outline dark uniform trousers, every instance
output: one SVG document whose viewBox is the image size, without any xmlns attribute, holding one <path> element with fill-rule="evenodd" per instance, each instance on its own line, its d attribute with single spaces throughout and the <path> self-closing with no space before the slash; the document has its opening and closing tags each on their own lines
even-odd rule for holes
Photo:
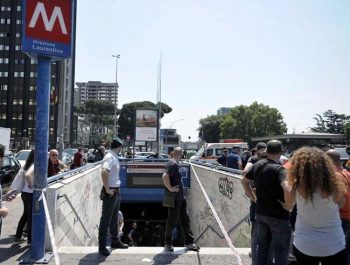
<svg viewBox="0 0 350 265">
<path fill-rule="evenodd" d="M 115 191 L 113 196 L 106 195 L 103 199 L 102 208 L 102 213 L 100 221 L 98 238 L 99 240 L 99 247 L 105 247 L 107 242 L 108 228 L 111 235 L 111 243 L 119 242 L 118 231 L 119 231 L 118 220 L 118 212 L 120 208 L 120 188 L 110 188 Z"/>
</svg>

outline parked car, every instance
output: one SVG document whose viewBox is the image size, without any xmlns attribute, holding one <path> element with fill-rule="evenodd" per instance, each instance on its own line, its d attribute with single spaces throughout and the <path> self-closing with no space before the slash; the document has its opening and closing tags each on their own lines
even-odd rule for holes
<svg viewBox="0 0 350 265">
<path fill-rule="evenodd" d="M 1 182 L 1 186 L 2 188 L 6 188 L 10 186 L 14 178 L 20 169 L 21 167 L 21 165 L 18 160 L 14 157 L 6 155 L 4 158 L 3 162 L 3 166 L 0 169 Z M 3 190 L 4 192 L 6 191 L 4 190 Z"/>
<path fill-rule="evenodd" d="M 147 156 L 154 155 L 156 154 L 153 152 L 148 152 L 144 151 L 146 152 L 135 152 L 135 153 L 134 157 L 137 158 L 147 158 Z"/>
<path fill-rule="evenodd" d="M 18 152 L 15 156 L 16 160 L 17 159 L 21 166 L 24 166 L 25 162 L 28 157 L 30 152 L 32 151 L 30 150 L 22 150 Z"/>
<path fill-rule="evenodd" d="M 170 159 L 170 155 L 164 154 L 160 154 L 159 159 Z M 151 159 L 155 159 L 156 157 L 157 159 L 156 154 L 152 154 L 150 155 L 149 155 L 145 158 Z"/>
<path fill-rule="evenodd" d="M 62 155 L 62 161 L 65 165 L 69 166 L 71 165 L 73 161 L 74 155 L 78 150 L 77 148 L 67 148 L 63 150 Z"/>
</svg>

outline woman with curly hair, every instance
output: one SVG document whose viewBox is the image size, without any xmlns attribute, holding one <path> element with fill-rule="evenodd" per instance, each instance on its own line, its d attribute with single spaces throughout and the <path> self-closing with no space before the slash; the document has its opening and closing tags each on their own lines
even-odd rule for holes
<svg viewBox="0 0 350 265">
<path fill-rule="evenodd" d="M 335 168 L 328 155 L 318 148 L 310 147 L 304 147 L 297 150 L 292 159 L 292 164 L 288 173 L 289 177 L 289 183 L 292 187 L 290 200 L 296 201 L 297 205 L 297 215 L 294 242 L 294 252 L 299 265 L 317 265 L 320 263 L 323 265 L 343 265 L 347 264 L 347 253 L 345 247 L 345 239 L 341 224 L 339 209 L 344 203 L 344 195 L 346 191 L 345 187 L 341 180 L 337 177 Z"/>
</svg>

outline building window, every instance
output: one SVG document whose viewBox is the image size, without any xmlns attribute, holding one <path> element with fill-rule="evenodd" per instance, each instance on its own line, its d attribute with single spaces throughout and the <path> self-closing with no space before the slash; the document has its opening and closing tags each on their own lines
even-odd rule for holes
<svg viewBox="0 0 350 265">
<path fill-rule="evenodd" d="M 1 90 L 3 91 L 7 91 L 8 85 L 1 85 Z"/>
<path fill-rule="evenodd" d="M 34 100 L 33 99 L 29 99 L 29 105 L 34 105 Z"/>
<path fill-rule="evenodd" d="M 13 105 L 17 105 L 17 100 L 15 98 L 13 101 Z"/>
<path fill-rule="evenodd" d="M 5 45 L 5 50 L 8 51 L 9 50 L 9 46 L 7 45 Z"/>
<path fill-rule="evenodd" d="M 16 21 L 17 26 L 18 25 L 22 24 L 22 20 L 18 19 Z"/>
<path fill-rule="evenodd" d="M 5 24 L 5 19 L 0 19 L 0 24 Z"/>
<path fill-rule="evenodd" d="M 22 114 L 19 114 L 18 116 L 18 120 L 22 120 Z"/>
<path fill-rule="evenodd" d="M 14 77 L 19 77 L 19 73 L 18 72 L 14 72 Z"/>
<path fill-rule="evenodd" d="M 21 34 L 20 33 L 16 33 L 16 37 L 20 38 L 21 36 Z"/>
<path fill-rule="evenodd" d="M 6 24 L 10 24 L 11 23 L 11 19 L 9 18 L 7 19 L 6 20 Z"/>
<path fill-rule="evenodd" d="M 3 113 L 1 116 L 2 119 L 6 119 L 6 113 Z"/>
<path fill-rule="evenodd" d="M 21 11 L 22 9 L 20 5 L 18 6 L 17 7 L 17 11 Z"/>
<path fill-rule="evenodd" d="M 20 72 L 20 77 L 24 78 L 22 77 L 24 77 L 24 72 Z"/>
<path fill-rule="evenodd" d="M 28 117 L 29 120 L 33 120 L 33 114 L 29 114 Z"/>
<path fill-rule="evenodd" d="M 35 86 L 30 86 L 29 89 L 31 91 L 35 91 Z"/>
<path fill-rule="evenodd" d="M 0 45 L 0 50 L 3 50 L 4 49 L 4 45 Z"/>
<path fill-rule="evenodd" d="M 1 32 L 0 33 L 0 37 L 4 37 L 5 35 L 5 33 Z"/>
<path fill-rule="evenodd" d="M 15 47 L 15 51 L 16 49 L 17 51 L 21 50 L 21 45 L 16 45 Z"/>
<path fill-rule="evenodd" d="M 32 77 L 32 78 L 37 76 L 36 72 L 30 72 L 30 77 Z"/>
</svg>

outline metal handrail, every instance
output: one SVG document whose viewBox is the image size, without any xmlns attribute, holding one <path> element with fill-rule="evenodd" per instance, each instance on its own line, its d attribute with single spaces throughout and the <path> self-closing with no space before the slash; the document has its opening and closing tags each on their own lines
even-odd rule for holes
<svg viewBox="0 0 350 265">
<path fill-rule="evenodd" d="M 221 164 L 210 163 L 202 161 L 196 160 L 191 160 L 190 162 L 193 164 L 199 165 L 207 167 L 221 171 L 229 172 L 234 174 L 243 175 L 243 172 L 244 171 L 231 168 L 226 167 L 221 165 Z"/>
<path fill-rule="evenodd" d="M 48 184 L 51 184 L 60 180 L 69 178 L 70 177 L 77 174 L 95 167 L 96 166 L 101 164 L 105 161 L 102 160 L 97 162 L 85 165 L 81 167 L 76 168 L 68 171 L 63 172 L 59 174 L 48 178 L 47 180 Z"/>
</svg>

